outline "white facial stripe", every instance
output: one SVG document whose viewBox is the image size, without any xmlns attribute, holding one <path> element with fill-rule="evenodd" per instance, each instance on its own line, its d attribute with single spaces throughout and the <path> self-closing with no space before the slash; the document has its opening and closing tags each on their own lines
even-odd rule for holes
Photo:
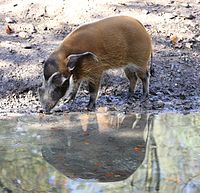
<svg viewBox="0 0 200 193">
<path fill-rule="evenodd" d="M 52 76 L 48 79 L 48 83 L 50 83 L 55 75 L 59 74 L 59 72 L 55 72 L 55 73 L 51 75 Z"/>
</svg>

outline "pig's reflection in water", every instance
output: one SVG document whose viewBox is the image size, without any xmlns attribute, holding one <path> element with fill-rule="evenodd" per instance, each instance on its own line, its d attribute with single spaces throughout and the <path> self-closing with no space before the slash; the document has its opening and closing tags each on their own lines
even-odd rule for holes
<svg viewBox="0 0 200 193">
<path fill-rule="evenodd" d="M 43 157 L 52 165 L 65 175 L 71 178 L 94 179 L 101 181 L 117 181 L 126 179 L 139 167 L 144 159 L 145 155 L 146 141 L 148 129 L 148 120 L 149 116 L 144 114 L 140 115 L 131 114 L 131 115 L 118 114 L 114 115 L 101 113 L 97 114 L 83 114 L 79 116 L 79 123 L 72 118 L 72 124 L 78 124 L 80 127 L 76 129 L 53 131 L 52 136 L 53 138 L 58 137 L 60 142 L 55 144 L 51 144 L 47 146 L 43 146 L 42 151 Z M 58 135 L 57 132 L 61 132 L 63 133 Z"/>
</svg>

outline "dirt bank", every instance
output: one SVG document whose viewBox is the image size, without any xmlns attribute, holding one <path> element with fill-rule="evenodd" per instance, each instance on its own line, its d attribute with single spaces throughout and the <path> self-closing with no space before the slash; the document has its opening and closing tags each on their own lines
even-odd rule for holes
<svg viewBox="0 0 200 193">
<path fill-rule="evenodd" d="M 200 26 L 200 1 L 196 0 L 184 1 L 180 0 L 176 1 L 172 1 L 153 0 L 148 2 L 123 0 L 117 2 L 113 0 L 93 1 L 84 0 L 75 2 L 70 0 L 66 1 L 54 1 L 24 0 L 19 2 L 12 0 L 2 0 L 0 3 L 0 106 L 0 112 L 38 112 L 41 108 L 37 95 L 36 88 L 42 84 L 42 69 L 44 61 L 48 56 L 58 45 L 67 34 L 81 24 L 108 16 L 121 14 L 135 17 L 141 21 L 152 36 L 154 48 L 154 54 L 152 68 L 152 74 L 150 84 L 150 97 L 145 103 L 141 103 L 139 99 L 141 94 L 141 85 L 138 84 L 137 94 L 138 99 L 131 99 L 127 97 L 128 81 L 125 77 L 122 71 L 118 71 L 110 72 L 104 77 L 97 102 L 97 106 L 105 107 L 111 110 L 142 112 L 155 112 L 176 111 L 181 112 L 200 111 L 200 34 L 199 30 Z M 57 109 L 65 111 L 78 111 L 84 109 L 89 99 L 86 89 L 83 86 L 73 104 L 69 104 L 63 105 L 62 100 Z"/>
</svg>

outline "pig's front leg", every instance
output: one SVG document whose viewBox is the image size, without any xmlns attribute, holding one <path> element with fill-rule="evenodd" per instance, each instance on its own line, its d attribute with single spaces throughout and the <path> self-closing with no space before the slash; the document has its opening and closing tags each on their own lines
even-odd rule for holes
<svg viewBox="0 0 200 193">
<path fill-rule="evenodd" d="M 79 88 L 81 82 L 76 80 L 72 77 L 71 76 L 69 83 L 69 85 L 70 83 L 69 88 L 66 94 L 66 98 L 63 100 L 67 103 L 72 100 L 73 101 L 76 95 Z"/>
<path fill-rule="evenodd" d="M 101 77 L 100 79 L 100 77 L 96 77 L 96 80 L 92 81 L 94 82 L 89 81 L 89 85 L 87 86 L 89 86 L 89 90 L 90 98 L 89 102 L 87 106 L 87 110 L 90 111 L 96 110 L 95 109 L 96 105 L 96 101 L 98 93 L 100 82 Z"/>
</svg>

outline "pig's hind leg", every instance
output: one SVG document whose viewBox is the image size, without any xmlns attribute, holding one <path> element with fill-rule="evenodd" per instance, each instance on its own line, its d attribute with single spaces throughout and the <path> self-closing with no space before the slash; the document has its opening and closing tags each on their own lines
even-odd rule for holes
<svg viewBox="0 0 200 193">
<path fill-rule="evenodd" d="M 96 79 L 92 81 L 89 81 L 88 85 L 89 89 L 90 98 L 89 102 L 87 106 L 87 110 L 91 111 L 95 110 L 96 102 L 97 97 L 100 83 L 101 78 L 100 77 L 96 77 Z"/>
<path fill-rule="evenodd" d="M 149 93 L 149 82 L 150 74 L 148 70 L 144 71 L 139 71 L 137 72 L 137 76 L 141 79 L 143 86 L 143 97 L 141 98 L 146 99 L 148 97 Z"/>
<path fill-rule="evenodd" d="M 124 71 L 127 77 L 128 78 L 130 83 L 129 88 L 129 94 L 132 96 L 134 96 L 136 86 L 138 77 L 137 76 L 135 70 L 135 68 L 131 66 L 128 66 L 124 68 Z"/>
</svg>

